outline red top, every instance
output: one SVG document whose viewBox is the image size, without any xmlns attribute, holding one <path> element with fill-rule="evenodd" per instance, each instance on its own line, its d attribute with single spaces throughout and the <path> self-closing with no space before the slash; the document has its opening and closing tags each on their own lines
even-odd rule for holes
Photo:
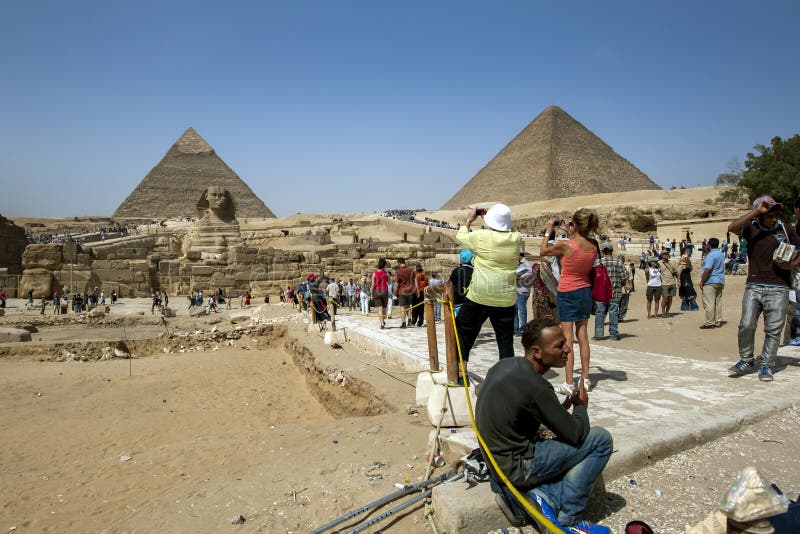
<svg viewBox="0 0 800 534">
<path fill-rule="evenodd" d="M 374 272 L 373 279 L 373 283 L 372 287 L 373 291 L 388 291 L 389 275 L 383 270 L 378 270 Z"/>
<path fill-rule="evenodd" d="M 595 261 L 597 257 L 597 250 L 594 248 L 588 252 L 580 248 L 577 242 L 571 239 L 569 243 L 573 252 L 571 256 L 561 258 L 561 273 L 557 288 L 559 292 L 567 292 L 576 290 L 591 286 L 590 275 Z"/>
</svg>

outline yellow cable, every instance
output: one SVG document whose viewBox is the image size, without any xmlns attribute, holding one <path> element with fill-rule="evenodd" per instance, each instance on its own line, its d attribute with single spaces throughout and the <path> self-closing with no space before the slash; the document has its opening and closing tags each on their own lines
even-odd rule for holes
<svg viewBox="0 0 800 534">
<path fill-rule="evenodd" d="M 451 313 L 451 317 L 456 339 L 457 352 L 459 357 L 459 364 L 461 376 L 466 378 L 463 381 L 467 404 L 473 428 L 484 453 L 486 454 L 496 472 L 500 477 L 502 481 L 522 506 L 548 530 L 552 533 L 559 534 L 564 531 L 557 527 L 549 520 L 536 510 L 532 505 L 513 485 L 499 467 L 491 452 L 482 437 L 476 425 L 473 408 L 469 394 L 469 388 L 464 365 L 459 337 L 457 331 L 454 310 L 452 301 L 448 301 Z"/>
</svg>

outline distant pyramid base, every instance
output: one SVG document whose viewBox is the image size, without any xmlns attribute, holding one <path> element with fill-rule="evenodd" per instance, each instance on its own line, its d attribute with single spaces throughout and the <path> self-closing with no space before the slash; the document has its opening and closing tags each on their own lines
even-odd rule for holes
<svg viewBox="0 0 800 534">
<path fill-rule="evenodd" d="M 230 191 L 237 205 L 237 218 L 275 218 L 274 214 L 253 192 L 242 179 L 217 156 L 214 150 L 191 126 L 180 137 L 161 160 L 145 177 L 134 190 L 120 205 L 114 213 L 114 217 L 168 218 L 173 217 L 193 217 L 197 215 L 197 199 L 208 186 L 217 186 L 224 187 Z"/>
<path fill-rule="evenodd" d="M 554 198 L 660 188 L 642 172 L 618 154 L 608 145 L 559 107 L 549 106 L 515 137 L 444 205 L 441 209 L 459 209 L 471 204 L 483 203 L 488 198 L 498 199 L 510 206 Z"/>
</svg>

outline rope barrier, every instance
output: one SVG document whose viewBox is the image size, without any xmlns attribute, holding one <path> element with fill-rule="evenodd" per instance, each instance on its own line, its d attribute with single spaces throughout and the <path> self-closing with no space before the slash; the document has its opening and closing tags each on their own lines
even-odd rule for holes
<svg viewBox="0 0 800 534">
<path fill-rule="evenodd" d="M 551 533 L 558 534 L 564 531 L 557 527 L 553 523 L 541 514 L 514 486 L 500 468 L 479 431 L 475 419 L 474 412 L 469 392 L 469 383 L 467 379 L 463 380 L 467 405 L 473 429 L 480 444 L 483 452 L 489 460 L 495 471 L 500 477 L 502 481 L 511 492 L 517 500 L 526 510 L 533 517 L 545 528 Z M 459 361 L 459 369 L 462 377 L 467 377 L 459 337 L 457 333 L 454 310 L 452 302 L 447 302 L 451 310 L 451 318 L 453 323 L 453 327 L 456 332 L 456 344 Z"/>
</svg>

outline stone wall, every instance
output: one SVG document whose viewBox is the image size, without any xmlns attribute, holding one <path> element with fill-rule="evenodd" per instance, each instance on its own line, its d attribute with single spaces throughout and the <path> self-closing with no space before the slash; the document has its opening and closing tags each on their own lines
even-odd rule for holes
<svg viewBox="0 0 800 534">
<path fill-rule="evenodd" d="M 24 229 L 16 225 L 11 221 L 0 215 L 0 269 L 7 269 L 6 273 L 13 274 L 21 273 L 22 269 L 22 255 L 27 243 Z"/>
</svg>

